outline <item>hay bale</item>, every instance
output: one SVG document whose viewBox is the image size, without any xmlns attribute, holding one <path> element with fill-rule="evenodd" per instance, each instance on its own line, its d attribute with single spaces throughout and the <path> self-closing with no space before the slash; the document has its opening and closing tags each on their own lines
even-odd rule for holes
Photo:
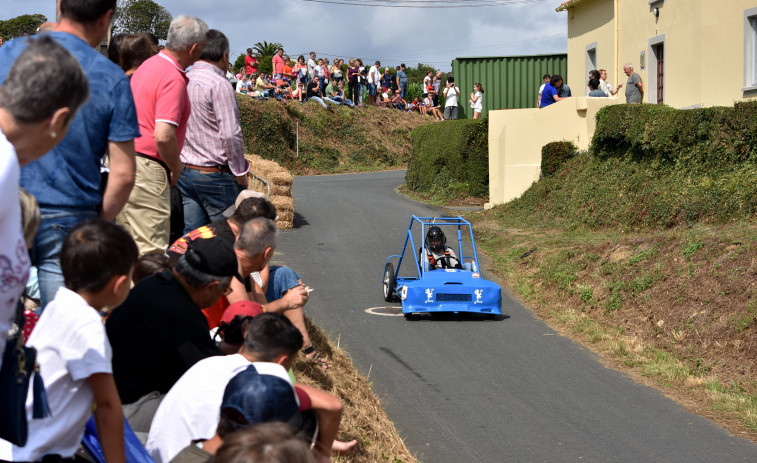
<svg viewBox="0 0 757 463">
<path fill-rule="evenodd" d="M 286 210 L 278 211 L 277 209 L 277 221 L 293 222 L 294 216 L 294 211 L 290 210 Z"/>
<path fill-rule="evenodd" d="M 270 188 L 270 192 L 271 196 L 282 196 L 291 197 L 292 193 L 292 186 L 290 183 L 289 185 L 271 184 Z"/>
<path fill-rule="evenodd" d="M 286 171 L 270 171 L 266 177 L 264 177 L 269 183 L 279 185 L 292 185 L 293 181 L 293 176 Z"/>
<path fill-rule="evenodd" d="M 252 175 L 248 175 L 248 188 L 256 191 L 260 191 L 269 195 L 269 199 L 276 208 L 278 217 L 277 226 L 282 229 L 289 229 L 293 228 L 293 223 L 295 207 L 292 192 L 293 177 L 287 170 L 273 161 L 266 160 L 257 155 L 251 154 L 244 154 L 250 165 L 250 172 L 256 176 L 263 179 L 269 183 L 270 191 L 261 183 L 254 182 Z"/>
</svg>

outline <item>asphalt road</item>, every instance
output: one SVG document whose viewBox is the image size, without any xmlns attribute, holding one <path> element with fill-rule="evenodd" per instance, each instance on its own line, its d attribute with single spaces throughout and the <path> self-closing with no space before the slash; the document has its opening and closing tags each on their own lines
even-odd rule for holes
<svg viewBox="0 0 757 463">
<path fill-rule="evenodd" d="M 757 461 L 757 446 L 688 411 L 655 390 L 637 384 L 619 372 L 603 367 L 593 353 L 556 333 L 519 304 L 503 293 L 503 320 L 488 320 L 468 316 L 407 321 L 401 316 L 382 316 L 365 313 L 367 308 L 390 305 L 382 299 L 381 280 L 385 258 L 400 251 L 411 215 L 442 215 L 439 210 L 416 203 L 394 192 L 404 182 L 404 171 L 349 175 L 297 177 L 293 186 L 297 213 L 294 230 L 282 232 L 274 261 L 281 261 L 297 270 L 314 290 L 305 312 L 350 354 L 359 372 L 370 377 L 374 388 L 410 449 L 422 462 L 710 462 Z"/>
</svg>

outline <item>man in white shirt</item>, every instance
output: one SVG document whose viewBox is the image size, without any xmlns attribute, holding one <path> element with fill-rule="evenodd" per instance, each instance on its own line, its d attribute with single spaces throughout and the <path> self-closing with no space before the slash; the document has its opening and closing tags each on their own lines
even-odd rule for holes
<svg viewBox="0 0 757 463">
<path fill-rule="evenodd" d="M 212 357 L 199 362 L 187 371 L 174 385 L 159 406 L 151 425 L 146 447 L 156 463 L 168 463 L 184 448 L 194 440 L 210 438 L 216 433 L 224 390 L 230 379 L 253 363 L 261 374 L 278 369 L 283 371 L 291 367 L 303 342 L 299 331 L 285 316 L 275 313 L 265 313 L 254 318 L 248 326 L 245 341 L 238 354 Z M 320 420 L 316 447 L 323 455 L 329 456 L 341 419 L 342 405 L 339 399 L 316 389 L 297 384 L 301 404 L 308 401 Z"/>
<path fill-rule="evenodd" d="M 444 118 L 446 120 L 452 120 L 457 119 L 458 107 L 457 98 L 460 94 L 459 87 L 455 86 L 454 81 L 454 77 L 450 76 L 447 79 L 446 87 L 444 90 L 445 101 Z"/>
<path fill-rule="evenodd" d="M 370 67 L 367 78 L 369 95 L 368 101 L 369 105 L 376 105 L 376 101 L 377 89 L 381 78 L 381 74 L 379 70 L 381 63 L 377 60 L 374 65 Z"/>
<path fill-rule="evenodd" d="M 309 60 L 307 61 L 308 75 L 308 80 L 312 80 L 315 75 L 315 68 L 317 65 L 316 60 L 315 62 L 316 57 L 316 53 L 313 51 L 311 51 Z"/>
</svg>

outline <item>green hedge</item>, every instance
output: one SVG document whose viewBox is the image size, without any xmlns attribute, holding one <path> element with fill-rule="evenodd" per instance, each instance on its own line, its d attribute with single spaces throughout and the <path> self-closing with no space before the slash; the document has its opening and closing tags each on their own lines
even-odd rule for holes
<svg viewBox="0 0 757 463">
<path fill-rule="evenodd" d="M 549 143 L 542 147 L 541 166 L 541 172 L 542 176 L 550 176 L 560 169 L 563 164 L 577 153 L 578 149 L 575 144 L 569 141 L 558 141 Z"/>
<path fill-rule="evenodd" d="M 757 157 L 757 101 L 739 102 L 733 107 L 714 107 L 684 110 L 678 110 L 662 105 L 615 105 L 602 108 L 596 116 L 597 126 L 591 145 L 591 152 L 601 158 L 629 158 L 633 160 L 648 160 L 679 165 L 716 166 L 726 166 L 744 162 L 756 163 Z"/>
<path fill-rule="evenodd" d="M 488 196 L 488 118 L 478 119 L 448 121 L 418 127 L 411 132 L 412 148 L 412 156 L 407 169 L 406 178 L 407 187 L 417 192 L 454 196 L 464 195 L 477 196 Z"/>
</svg>

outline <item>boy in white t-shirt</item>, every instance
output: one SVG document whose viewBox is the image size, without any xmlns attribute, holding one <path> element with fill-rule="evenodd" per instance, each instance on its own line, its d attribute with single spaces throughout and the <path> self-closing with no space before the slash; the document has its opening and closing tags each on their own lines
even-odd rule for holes
<svg viewBox="0 0 757 463">
<path fill-rule="evenodd" d="M 131 275 L 139 253 L 134 242 L 124 229 L 110 222 L 94 219 L 79 223 L 64 239 L 60 257 L 65 286 L 60 288 L 39 319 L 27 343 L 38 350 L 37 356 L 52 416 L 41 419 L 32 419 L 32 393 L 28 394 L 26 409 L 29 426 L 27 446 L 18 447 L 0 439 L 0 461 L 39 461 L 48 455 L 59 455 L 62 459 L 73 458 L 83 437 L 85 426 L 93 412 L 102 449 L 108 463 L 125 463 L 123 416 L 122 407 L 112 374 L 112 352 L 99 311 L 105 307 L 116 307 L 124 301 L 130 289 Z"/>
<path fill-rule="evenodd" d="M 548 73 L 543 76 L 543 83 L 540 87 L 539 92 L 537 99 L 537 103 L 536 107 L 539 108 L 541 107 L 541 103 L 542 93 L 547 83 L 549 83 L 551 79 L 551 77 Z"/>
<path fill-rule="evenodd" d="M 453 120 L 457 119 L 458 107 L 457 98 L 460 94 L 459 87 L 455 86 L 454 79 L 451 75 L 447 79 L 447 84 L 444 90 L 445 101 L 444 116 L 444 120 Z"/>
</svg>

